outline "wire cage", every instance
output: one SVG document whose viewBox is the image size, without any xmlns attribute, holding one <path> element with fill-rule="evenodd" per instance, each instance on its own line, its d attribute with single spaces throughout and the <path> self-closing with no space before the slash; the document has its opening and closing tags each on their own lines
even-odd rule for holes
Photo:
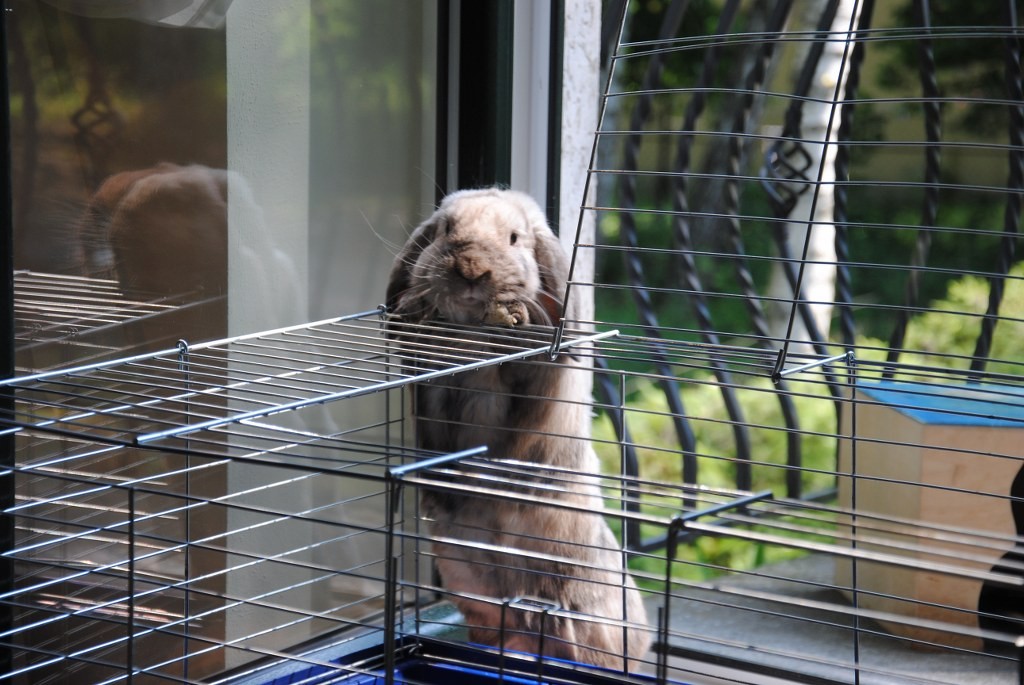
<svg viewBox="0 0 1024 685">
<path fill-rule="evenodd" d="M 116 280 L 63 274 L 17 270 L 14 274 L 16 367 L 21 370 L 45 370 L 75 363 L 120 357 L 133 348 L 171 346 L 178 338 L 167 339 L 168 331 L 180 330 L 182 318 L 193 311 L 223 303 L 224 297 L 201 297 L 194 293 L 181 293 L 176 295 L 127 297 Z"/>
<path fill-rule="evenodd" d="M 1018 348 L 1022 273 L 1015 267 L 1022 184 L 1022 90 L 1016 4 L 842 1 L 676 2 L 608 2 L 607 81 L 581 216 L 596 219 L 597 239 L 575 241 L 573 264 L 593 257 L 595 277 L 570 276 L 570 287 L 594 294 L 596 317 L 522 331 L 489 328 L 489 353 L 450 343 L 468 331 L 439 324 L 415 331 L 396 349 L 380 309 L 282 329 L 34 373 L 4 381 L 3 436 L 13 453 L 15 545 L 5 555 L 15 579 L 2 598 L 12 617 L 2 636 L 13 657 L 12 682 L 416 683 L 495 682 L 597 683 L 692 682 L 1010 683 L 1024 678 L 1021 436 L 1024 387 Z M 532 597 L 472 597 L 497 612 L 531 613 L 540 647 L 533 653 L 477 644 L 432 571 L 440 546 L 480 548 L 471 540 L 441 539 L 426 526 L 416 500 L 426 490 L 567 511 L 601 511 L 616 533 L 620 565 L 602 569 L 626 593 L 625 565 L 643 594 L 650 622 L 594 615 Z M 593 441 L 604 471 L 585 475 L 476 450 L 440 455 L 415 448 L 405 410 L 409 388 L 502 364 L 553 364 L 551 352 L 568 350 L 585 362 L 596 392 Z M 652 638 L 650 653 L 609 670 L 550 656 L 552 642 L 567 639 L 548 627 L 573 621 Z M 525 546 L 490 550 L 500 565 L 573 578 L 575 557 L 531 554 Z M 592 479 L 600 499 L 581 505 L 559 495 L 581 477 Z"/>
</svg>

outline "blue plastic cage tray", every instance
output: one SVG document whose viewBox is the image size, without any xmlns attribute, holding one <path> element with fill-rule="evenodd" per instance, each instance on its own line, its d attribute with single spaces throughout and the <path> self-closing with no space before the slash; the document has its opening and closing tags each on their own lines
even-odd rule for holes
<svg viewBox="0 0 1024 685">
<path fill-rule="evenodd" d="M 471 685 L 491 683 L 509 683 L 527 685 L 604 685 L 656 681 L 649 676 L 632 674 L 625 680 L 623 674 L 546 659 L 543 665 L 510 657 L 504 660 L 495 653 L 468 645 L 462 646 L 422 637 L 402 640 L 398 649 L 394 671 L 394 682 L 421 685 Z M 293 661 L 277 661 L 249 671 L 247 675 L 226 681 L 234 685 L 385 685 L 385 679 L 383 647 L 379 640 L 368 637 L 366 641 L 351 641 L 342 646 L 324 649 Z M 331 656 L 331 651 L 344 653 Z"/>
</svg>

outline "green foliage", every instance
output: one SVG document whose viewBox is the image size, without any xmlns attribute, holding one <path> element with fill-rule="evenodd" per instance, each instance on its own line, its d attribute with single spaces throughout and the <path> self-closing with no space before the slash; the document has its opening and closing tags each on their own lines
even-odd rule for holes
<svg viewBox="0 0 1024 685">
<path fill-rule="evenodd" d="M 939 205 L 937 224 L 951 230 L 929 232 L 928 269 L 918 273 L 918 302 L 907 302 L 905 291 L 910 271 L 905 267 L 912 262 L 915 244 L 922 235 L 915 227 L 921 222 L 924 200 L 922 191 L 906 191 L 890 194 L 861 189 L 851 194 L 851 203 L 858 207 L 857 218 L 864 225 L 880 228 L 854 230 L 849 233 L 849 249 L 856 262 L 898 267 L 885 269 L 869 268 L 852 269 L 851 275 L 855 301 L 921 307 L 942 297 L 958 273 L 975 270 L 987 271 L 997 262 L 1002 246 L 999 234 L 1004 206 L 998 201 L 979 202 L 978 198 L 961 197 L 954 191 L 944 191 Z M 869 337 L 884 338 L 892 328 L 893 316 L 891 311 L 867 306 L 856 314 L 859 331 Z M 990 234 L 964 233 L 971 229 L 988 230 Z"/>
<path fill-rule="evenodd" d="M 640 476 L 645 480 L 671 484 L 682 483 L 682 458 L 666 400 L 659 387 L 648 381 L 638 381 L 631 389 L 627 412 L 627 421 L 637 453 Z M 682 394 L 685 406 L 695 413 L 689 418 L 697 439 L 698 480 L 703 486 L 735 488 L 736 452 L 733 430 L 719 389 L 707 374 L 695 382 L 684 383 Z M 745 387 L 736 389 L 752 443 L 753 491 L 770 490 L 778 496 L 786 496 L 787 433 L 775 389 L 768 379 L 757 379 Z M 795 384 L 788 389 L 799 414 L 804 469 L 803 482 L 806 491 L 825 490 L 834 482 L 836 415 L 831 399 L 820 396 L 821 387 Z M 707 579 L 731 569 L 746 569 L 799 556 L 791 548 L 757 545 L 727 537 L 703 536 L 679 549 L 679 563 L 674 570 L 678 578 Z M 609 417 L 601 415 L 594 422 L 594 442 L 605 472 L 619 472 L 620 452 Z M 657 554 L 634 559 L 634 569 L 658 577 L 664 574 L 664 559 Z M 671 516 L 661 502 L 650 501 L 642 507 L 648 514 Z M 665 533 L 660 525 L 643 530 L 644 537 Z"/>
<path fill-rule="evenodd" d="M 596 251 L 595 280 L 598 284 L 634 285 L 634 277 L 627 260 L 632 260 L 639 269 L 635 284 L 643 285 L 666 338 L 703 341 L 694 309 L 702 296 L 711 313 L 713 330 L 744 334 L 751 330 L 749 302 L 741 290 L 737 267 L 748 269 L 757 292 L 763 292 L 769 280 L 771 261 L 762 258 L 774 255 L 775 242 L 769 221 L 759 221 L 757 217 L 771 215 L 764 193 L 756 186 L 748 184 L 742 187 L 741 201 L 746 215 L 742 223 L 743 251 L 751 258 L 741 261 L 731 258 L 732 246 L 726 243 L 726 235 L 730 229 L 723 219 L 708 227 L 687 217 L 673 217 L 670 194 L 648 185 L 637 188 L 637 206 L 654 210 L 631 213 L 608 212 L 600 215 L 598 237 L 607 248 Z M 633 288 L 598 287 L 594 297 L 599 319 L 623 325 L 640 323 L 636 292 Z M 692 262 L 685 262 L 672 252 L 685 248 L 692 256 Z M 689 243 L 684 246 L 679 240 L 681 229 L 689 234 Z M 633 245 L 643 246 L 643 251 L 631 249 Z"/>
<path fill-rule="evenodd" d="M 729 418 L 720 389 L 708 374 L 693 382 L 685 383 L 681 392 L 685 406 L 693 413 L 689 418 L 695 434 L 700 484 L 716 487 L 734 488 L 736 463 L 733 423 Z M 775 387 L 768 378 L 759 378 L 735 390 L 752 443 L 753 490 L 769 489 L 781 496 L 785 496 L 785 484 L 788 434 Z M 642 478 L 668 483 L 680 483 L 682 479 L 682 461 L 678 454 L 679 444 L 665 396 L 653 382 L 640 380 L 633 386 L 626 419 L 637 452 Z M 805 476 L 806 490 L 825 489 L 830 483 L 836 441 L 828 435 L 835 432 L 835 408 L 830 398 L 821 395 L 822 387 L 792 384 L 787 390 L 800 418 L 801 445 L 805 469 L 825 471 Z M 605 414 L 595 420 L 594 437 L 603 468 L 608 471 L 618 470 L 619 453 L 611 422 Z"/>
<path fill-rule="evenodd" d="M 946 294 L 931 304 L 929 310 L 915 317 L 908 327 L 904 348 L 913 351 L 900 359 L 910 364 L 966 370 L 969 366 L 989 303 L 990 283 L 988 279 L 972 275 L 950 282 Z M 1021 375 L 1024 362 L 1024 350 L 1019 343 L 1024 337 L 1024 263 L 1018 263 L 1008 274 L 999 311 L 999 319 L 988 356 L 992 361 L 985 367 L 988 372 Z M 858 353 L 867 359 L 882 360 L 884 343 L 877 340 L 866 339 L 861 343 L 876 350 Z"/>
<path fill-rule="evenodd" d="M 960 0 L 931 3 L 929 22 L 938 30 L 932 42 L 941 108 L 939 174 L 943 187 L 937 198 L 936 230 L 923 234 L 917 230 L 931 209 L 924 183 L 928 146 L 904 143 L 927 140 L 921 69 L 922 41 L 900 32 L 868 44 L 852 116 L 847 223 L 854 300 L 868 305 L 855 311 L 859 333 L 884 340 L 892 329 L 891 305 L 919 307 L 940 297 L 959 272 L 989 270 L 999 252 L 1005 197 L 979 188 L 1003 186 L 1009 171 L 1006 149 L 1010 113 L 1003 42 L 962 27 L 1004 25 L 1006 8 Z M 739 207 L 727 205 L 721 179 L 623 176 L 605 184 L 608 206 L 624 206 L 622 185 L 631 183 L 635 207 L 655 212 L 671 211 L 673 194 L 685 183 L 693 251 L 728 255 L 736 250 L 722 217 L 735 211 L 742 220 L 742 247 L 759 293 L 767 281 L 768 259 L 774 254 L 773 211 L 762 186 L 754 181 L 738 181 Z M 681 49 L 662 54 L 659 86 L 680 91 L 653 99 L 645 127 L 650 131 L 679 130 L 707 52 L 692 38 L 715 34 L 724 3 L 720 0 L 693 0 L 674 39 Z M 637 255 L 663 328 L 683 331 L 673 336 L 700 340 L 692 306 L 697 298 L 672 296 L 668 289 L 687 289 L 683 268 L 668 254 Z M 696 258 L 696 270 L 716 331 L 743 335 L 752 332 L 747 303 L 738 294 L 733 264 L 729 259 Z M 660 36 L 667 2 L 652 0 L 629 4 L 627 51 L 640 52 Z M 709 85 L 727 90 L 742 87 L 758 43 L 721 41 L 718 68 Z M 725 137 L 693 136 L 686 170 L 709 175 L 733 173 L 724 166 Z M 671 219 L 661 214 L 636 214 L 636 244 L 654 250 L 679 246 Z M 645 136 L 638 143 L 638 166 L 646 170 L 672 170 L 680 137 Z M 628 290 L 609 288 L 597 290 L 599 319 L 626 323 L 637 322 L 635 295 Z M 729 131 L 739 107 L 733 97 L 711 92 L 696 126 L 700 131 Z M 922 25 L 918 3 L 903 0 L 876 7 L 872 23 L 878 30 Z M 791 94 L 800 53 L 793 45 L 776 45 L 778 64 L 769 76 L 767 91 Z M 643 54 L 618 61 L 614 89 L 624 93 L 642 88 L 652 60 Z M 763 98 L 749 113 L 746 131 L 764 131 L 780 124 L 785 98 Z M 598 282 L 622 285 L 630 282 L 621 250 L 597 250 Z M 769 3 L 748 3 L 730 30 L 737 34 L 763 27 Z M 610 212 L 601 215 L 598 234 L 605 245 L 630 246 L 618 216 Z M 926 263 L 932 269 L 919 275 L 916 300 L 907 298 L 909 269 L 918 241 L 929 242 Z M 635 97 L 616 98 L 610 110 L 618 130 L 628 129 L 641 100 Z M 757 178 L 763 153 L 761 144 L 744 147 L 737 174 Z M 617 168 L 628 138 L 618 137 L 600 152 L 610 168 Z"/>
<path fill-rule="evenodd" d="M 905 347 L 914 351 L 902 357 L 907 364 L 966 369 L 991 297 L 989 280 L 976 276 L 965 276 L 949 283 L 945 293 L 931 303 L 929 310 L 914 317 L 908 325 Z M 640 476 L 646 480 L 671 484 L 682 483 L 682 458 L 667 402 L 661 388 L 648 380 L 633 380 L 630 386 L 626 415 L 632 441 L 636 447 Z M 735 485 L 736 449 L 732 429 L 720 391 L 709 374 L 696 374 L 682 385 L 681 395 L 697 440 L 700 485 L 729 488 Z M 758 378 L 736 390 L 749 430 L 754 464 L 752 491 L 770 490 L 777 496 L 785 496 L 787 433 L 776 396 L 777 390 L 768 379 Z M 804 492 L 822 491 L 834 484 L 837 431 L 835 405 L 819 385 L 794 383 L 788 388 L 800 419 Z M 674 575 L 691 580 L 705 580 L 729 571 L 753 569 L 761 565 L 798 557 L 801 553 L 788 548 L 755 544 L 728 537 L 703 536 L 681 547 Z M 1024 262 L 1013 267 L 1006 280 L 997 332 L 993 339 L 989 372 L 1020 375 L 1024 357 L 1019 341 L 1024 339 Z M 610 419 L 602 414 L 594 422 L 594 443 L 605 472 L 620 471 L 620 451 Z M 644 586 L 658 590 L 656 579 L 665 576 L 665 558 L 657 553 L 635 557 L 632 566 Z M 867 337 L 858 340 L 858 357 L 864 360 L 884 360 L 884 342 Z M 651 501 L 644 504 L 646 513 L 669 516 L 661 504 Z M 652 527 L 644 531 L 645 537 L 663 533 L 664 527 Z M 829 526 L 825 521 L 821 534 L 828 536 Z"/>
<path fill-rule="evenodd" d="M 936 77 L 941 93 L 966 92 L 977 98 L 990 100 L 991 104 L 982 103 L 974 107 L 951 107 L 945 112 L 946 124 L 967 130 L 1005 129 L 1007 108 L 994 103 L 1007 97 L 1006 79 L 1004 75 L 1005 56 L 1001 39 L 993 37 L 965 38 L 961 32 L 956 38 L 941 37 L 927 44 L 917 41 L 895 41 L 884 44 L 883 49 L 890 55 L 884 72 L 888 86 L 912 92 L 921 90 L 920 79 L 916 69 L 907 68 L 921 61 L 923 48 L 928 45 L 932 51 L 938 68 Z M 970 0 L 945 0 L 928 4 L 929 12 L 928 23 L 940 33 L 949 28 L 1005 25 L 1007 21 L 1007 3 L 987 3 Z M 904 25 L 920 25 L 925 22 L 921 14 L 922 3 L 908 0 L 894 12 L 894 18 Z M 1024 5 L 1016 0 L 1017 14 L 1024 10 Z"/>
</svg>

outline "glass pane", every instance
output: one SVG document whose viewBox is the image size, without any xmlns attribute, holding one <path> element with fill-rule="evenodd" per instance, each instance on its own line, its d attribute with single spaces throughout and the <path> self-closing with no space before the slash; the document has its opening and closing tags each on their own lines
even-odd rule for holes
<svg viewBox="0 0 1024 685">
<path fill-rule="evenodd" d="M 381 303 L 394 250 L 434 204 L 437 2 L 330 0 L 93 0 L 7 0 L 12 113 L 18 375 L 126 356 L 366 310 Z M 371 568 L 381 545 L 340 542 L 339 525 L 378 526 L 381 504 L 360 482 L 340 489 L 316 478 L 283 478 L 280 471 L 223 463 L 215 456 L 96 444 L 77 437 L 22 433 L 16 444 L 19 550 L 15 586 L 25 609 L 15 617 L 17 625 L 42 624 L 16 636 L 21 682 L 79 683 L 123 677 L 128 661 L 171 680 L 197 680 L 311 639 L 379 609 L 379 582 L 349 582 L 337 575 L 317 581 L 306 569 Z M 262 427 L 336 434 L 377 423 L 387 397 L 293 414 Z M 323 527 L 299 543 L 288 524 L 246 510 L 254 506 L 322 511 Z M 174 370 L 140 369 L 148 402 L 167 401 L 182 390 Z M 135 565 L 134 653 L 129 653 L 123 598 L 129 587 L 126 558 L 139 555 L 145 540 L 145 560 Z M 231 355 L 211 361 L 204 381 L 214 385 L 238 367 Z M 57 401 L 119 403 L 125 390 L 110 382 L 92 396 Z M 284 620 L 272 607 L 278 599 L 293 609 L 284 629 L 268 629 Z M 88 418 L 116 431 L 129 416 Z M 196 411 L 216 414 L 219 399 L 210 394 Z M 125 521 L 142 515 L 130 540 Z M 44 666 L 49 654 L 78 654 Z M 231 651 L 213 648 L 227 640 L 239 641 Z M 274 555 L 288 563 L 258 563 Z M 231 598 L 265 598 L 240 604 Z"/>
<path fill-rule="evenodd" d="M 117 17 L 110 3 L 37 2 L 15 1 L 9 10 L 14 194 L 14 238 L 17 291 L 18 366 L 24 370 L 36 370 L 171 345 L 179 338 L 217 337 L 226 334 L 226 204 L 225 169 L 227 165 L 225 45 L 223 28 L 210 30 L 179 28 L 140 20 L 151 16 L 135 11 L 135 20 Z M 61 7 L 87 10 L 83 13 L 61 11 Z"/>
</svg>

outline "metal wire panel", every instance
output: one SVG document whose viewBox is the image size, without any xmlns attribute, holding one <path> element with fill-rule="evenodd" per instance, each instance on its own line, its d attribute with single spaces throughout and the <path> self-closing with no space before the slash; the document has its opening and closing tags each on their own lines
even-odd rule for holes
<svg viewBox="0 0 1024 685">
<path fill-rule="evenodd" d="M 43 370 L 56 367 L 122 357 L 135 346 L 149 348 L 173 345 L 176 339 L 162 339 L 153 335 L 166 323 L 166 330 L 180 330 L 181 316 L 223 302 L 225 297 L 199 298 L 187 292 L 175 297 L 128 298 L 115 280 L 18 270 L 14 273 L 16 362 L 19 369 Z"/>
<path fill-rule="evenodd" d="M 22 682 L 117 682 L 326 683 L 547 682 L 552 683 L 751 682 L 1010 683 L 1022 677 L 1019 606 L 1024 596 L 1024 493 L 1019 436 L 1024 423 L 1016 265 L 1021 185 L 1021 75 L 1016 4 L 996 3 L 959 16 L 924 1 L 897 8 L 867 1 L 679 2 L 613 4 L 615 37 L 589 178 L 600 239 L 574 248 L 594 253 L 597 275 L 571 283 L 595 291 L 597 316 L 556 330 L 492 331 L 477 355 L 481 331 L 441 324 L 384 331 L 377 311 L 14 379 L 1 385 L 17 402 L 1 420 L 16 442 L 15 587 L 1 598 L 16 620 L 3 634 Z M 546 354 L 563 346 L 593 365 L 598 394 L 593 442 L 603 461 L 604 474 L 580 474 L 503 455 L 429 454 L 409 448 L 402 389 L 503 363 L 551 364 Z M 439 585 L 429 569 L 445 555 L 475 549 L 480 576 L 508 569 L 573 579 L 579 569 L 578 540 L 539 530 L 527 537 L 561 545 L 565 553 L 532 554 L 527 543 L 486 548 L 476 538 L 438 535 L 415 503 L 423 491 L 472 498 L 483 513 L 503 502 L 568 516 L 600 512 L 619 535 L 612 554 L 630 564 L 652 621 L 643 625 L 529 597 L 470 596 Z M 541 643 L 569 639 L 547 628 L 560 622 L 651 634 L 655 647 L 622 673 L 466 642 L 475 617 L 452 613 L 451 602 L 469 597 L 497 612 L 531 612 Z M 564 497 L 581 479 L 597 486 L 596 502 Z M 618 564 L 589 570 L 612 575 L 626 605 L 624 569 Z"/>
<path fill-rule="evenodd" d="M 506 336 L 477 355 L 470 346 L 454 350 L 439 342 L 455 332 L 434 326 L 412 333 L 416 358 L 403 359 L 386 340 L 379 312 L 372 312 L 9 380 L 2 385 L 15 395 L 14 412 L 2 417 L 16 444 L 16 506 L 8 512 L 17 523 L 15 588 L 3 597 L 17 615 L 4 640 L 16 651 L 16 675 L 39 683 L 71 677 L 97 681 L 137 672 L 161 681 L 190 682 L 331 632 L 365 626 L 378 633 L 391 590 L 405 598 L 384 552 L 399 533 L 389 515 L 398 506 L 388 485 L 389 468 L 427 456 L 405 447 L 400 411 L 390 416 L 387 390 L 458 371 L 549 353 L 550 334 Z M 381 398 L 371 421 L 331 433 L 312 429 L 324 404 L 363 397 Z M 416 562 L 403 562 L 403 576 L 418 574 Z"/>
<path fill-rule="evenodd" d="M 1021 426 L 1021 358 L 1010 341 L 1019 338 L 1020 268 L 1014 268 L 1019 240 L 1021 98 L 1017 7 L 1011 2 L 977 7 L 929 2 L 728 2 L 612 3 L 607 85 L 588 178 L 595 199 L 581 209 L 598 223 L 598 239 L 575 246 L 598 266 L 594 280 L 575 276 L 573 284 L 593 289 L 597 315 L 583 324 L 622 331 L 594 360 L 601 414 L 596 435 L 605 466 L 638 477 L 771 491 L 812 508 L 834 506 L 831 532 L 852 549 L 875 549 L 880 539 L 858 526 L 873 517 L 894 524 L 880 535 L 909 557 L 939 566 L 951 557 L 977 571 L 1020 575 L 1020 454 L 1014 436 Z M 1021 596 L 1005 579 L 959 583 L 864 560 L 844 561 L 827 552 L 839 570 L 803 578 L 804 566 L 781 567 L 769 582 L 730 548 L 704 538 L 688 557 L 693 575 L 717 577 L 741 594 L 754 583 L 804 598 L 817 586 L 835 610 L 853 609 L 852 623 L 822 621 L 845 635 L 837 651 L 827 634 L 804 631 L 818 616 L 709 593 L 686 605 L 707 626 L 673 636 L 670 652 L 700 661 L 709 658 L 750 670 L 770 664 L 777 674 L 900 682 L 1004 682 L 1014 667 L 955 665 L 944 657 L 988 651 L 996 662 L 1023 625 L 1012 618 Z M 626 522 L 626 543 L 639 554 L 662 549 L 668 539 Z M 733 617 L 729 628 L 771 643 L 751 658 L 747 638 L 732 644 L 723 616 Z M 898 646 L 917 643 L 937 651 L 930 667 Z M 952 625 L 1004 632 L 1003 638 L 941 632 Z M 748 552 L 779 560 L 770 546 L 750 545 Z M 935 619 L 946 628 L 894 624 Z M 942 553 L 920 551 L 921 538 L 937 544 Z M 904 540 L 896 522 L 916 530 Z"/>
<path fill-rule="evenodd" d="M 147 439 L 167 423 L 154 410 L 178 401 L 184 387 L 154 398 L 137 391 L 142 386 L 168 389 L 166 378 L 152 373 L 143 384 L 135 367 L 166 355 L 10 382 L 29 398 L 19 413 L 18 506 L 17 587 L 4 600 L 18 609 L 17 628 L 5 638 L 17 651 L 24 676 L 39 680 L 79 672 L 116 681 L 131 674 L 182 683 L 236 664 L 256 661 L 233 675 L 237 682 L 257 682 L 288 664 L 289 677 L 308 672 L 335 679 L 379 672 L 388 634 L 400 647 L 396 658 L 415 655 L 447 665 L 463 638 L 451 631 L 451 617 L 416 609 L 426 598 L 446 598 L 451 592 L 435 584 L 421 562 L 432 560 L 435 539 L 418 526 L 403 494 L 425 489 L 552 508 L 569 507 L 556 493 L 579 475 L 529 463 L 461 455 L 433 460 L 389 442 L 361 440 L 359 434 L 319 435 L 265 422 L 296 402 L 294 393 L 311 372 L 328 373 L 318 364 L 288 365 L 274 380 L 258 375 L 260 395 L 280 395 L 277 406 L 245 405 L 234 419 L 259 411 L 264 416 L 197 428 L 211 421 L 209 404 L 189 435 Z M 646 535 L 667 535 L 668 548 L 638 554 L 653 562 L 670 561 L 662 570 L 634 571 L 661 616 L 652 629 L 663 646 L 709 641 L 685 621 L 670 620 L 680 605 L 710 602 L 721 611 L 750 611 L 751 598 L 760 603 L 757 612 L 781 620 L 827 622 L 836 632 L 875 634 L 861 622 L 883 620 L 958 636 L 1010 643 L 1011 635 L 834 602 L 812 601 L 777 586 L 753 592 L 676 577 L 678 547 L 706 535 L 821 555 L 863 565 L 1020 586 L 1020 575 L 978 568 L 985 553 L 1004 549 L 1012 538 L 942 525 L 733 490 L 610 475 L 601 478 L 605 510 L 615 521 L 640 525 Z M 380 326 L 375 315 L 322 323 L 231 341 L 257 358 L 292 337 L 322 339 L 324 329 L 357 329 L 356 340 Z M 681 367 L 705 362 L 708 353 L 740 373 L 770 367 L 771 356 L 681 343 L 661 345 L 661 353 Z M 375 658 L 352 659 L 350 639 L 314 644 L 282 660 L 282 650 L 309 635 L 357 630 L 362 640 L 378 635 Z M 773 647 L 762 650 L 789 668 L 822 667 L 840 674 L 853 665 L 849 656 L 822 660 L 789 648 Z M 649 340 L 627 338 L 592 341 L 594 358 L 616 359 L 651 353 Z M 120 381 L 120 386 L 89 386 L 58 419 L 53 387 L 95 375 Z M 477 668 L 496 658 L 497 678 L 534 673 L 535 661 L 492 650 L 475 654 Z M 669 665 L 671 646 L 645 668 L 683 678 L 691 666 Z M 215 387 L 237 395 L 255 381 L 245 372 Z M 534 610 L 573 620 L 605 620 L 542 605 Z M 526 567 L 537 559 L 503 548 L 509 565 Z M 331 347 L 331 358 L 352 358 L 358 344 Z M 895 679 L 903 669 L 890 665 L 872 670 Z M 799 371 L 824 384 L 820 366 Z M 806 589 L 806 581 L 782 577 L 778 583 Z M 518 609 L 515 598 L 491 598 L 496 604 Z M 435 682 L 427 671 L 405 682 Z M 204 358 L 202 349 L 188 351 L 189 363 Z M 191 371 L 201 377 L 211 366 L 201 362 Z M 307 484 L 313 479 L 321 486 L 311 500 Z M 716 638 L 710 643 L 729 650 L 732 641 Z M 184 364 L 170 351 L 175 373 Z M 1008 403 L 1005 419 L 1013 419 L 1014 403 Z M 188 391 L 214 388 L 199 382 Z M 549 560 L 572 566 L 571 558 Z"/>
<path fill-rule="evenodd" d="M 98 447 L 77 452 L 62 450 L 60 463 L 39 467 L 29 463 L 18 468 L 19 502 L 12 513 L 18 522 L 15 589 L 4 599 L 15 607 L 17 628 L 4 639 L 15 651 L 18 673 L 33 683 L 74 677 L 89 682 L 120 678 L 135 669 L 163 682 L 187 682 L 325 632 L 360 625 L 381 610 L 383 572 L 379 552 L 380 523 L 374 521 L 372 503 L 384 497 L 382 487 L 362 489 L 360 513 L 353 517 L 350 504 L 325 495 L 334 480 L 327 465 L 319 473 L 290 467 L 256 467 L 198 457 L 162 458 L 149 451 Z M 310 493 L 309 481 L 317 476 L 322 491 Z"/>
</svg>

